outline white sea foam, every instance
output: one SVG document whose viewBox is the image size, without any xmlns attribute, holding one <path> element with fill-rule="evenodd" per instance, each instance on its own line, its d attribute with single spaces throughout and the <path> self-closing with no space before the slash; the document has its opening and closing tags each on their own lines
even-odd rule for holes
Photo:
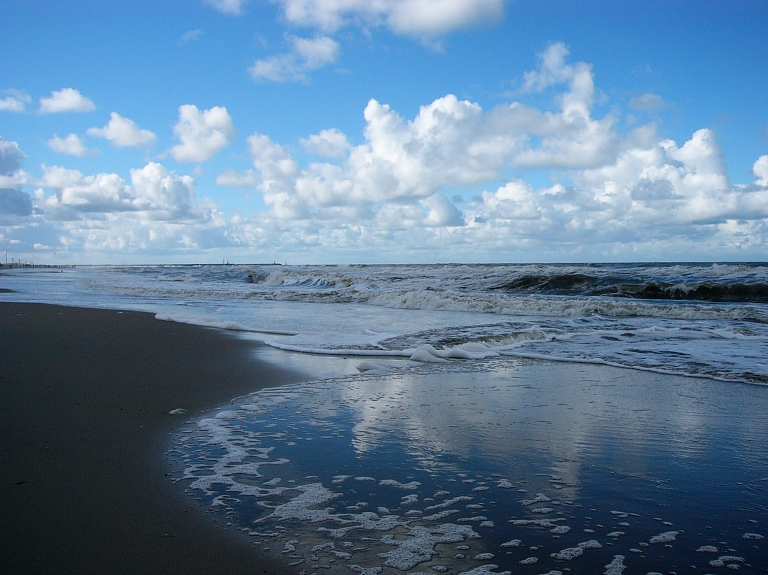
<svg viewBox="0 0 768 575">
<path fill-rule="evenodd" d="M 625 557 L 621 555 L 615 555 L 613 559 L 610 563 L 605 566 L 605 570 L 604 575 L 621 575 L 627 567 L 623 564 Z"/>
<path fill-rule="evenodd" d="M 381 369 L 373 357 L 392 357 L 432 363 L 485 360 L 497 356 L 597 363 L 650 371 L 755 383 L 768 383 L 768 266 L 747 264 L 615 265 L 457 265 L 427 266 L 162 266 L 77 268 L 58 274 L 3 273 L 4 280 L 14 292 L 4 297 L 9 301 L 40 301 L 84 306 L 151 311 L 160 319 L 252 333 L 277 349 L 331 355 L 372 357 L 361 364 L 364 369 Z M 698 296 L 700 300 L 682 301 L 652 299 L 668 297 L 690 298 Z"/>
<path fill-rule="evenodd" d="M 380 540 L 385 544 L 395 546 L 394 550 L 377 555 L 385 560 L 384 565 L 405 571 L 411 569 L 420 563 L 428 561 L 436 554 L 434 547 L 440 543 L 452 543 L 462 541 L 468 538 L 480 538 L 479 534 L 473 531 L 471 527 L 448 524 L 444 524 L 434 528 L 429 528 L 418 526 L 408 528 L 408 538 L 403 540 L 397 539 L 390 535 L 386 535 Z"/>
<path fill-rule="evenodd" d="M 669 531 L 653 536 L 649 541 L 649 543 L 654 544 L 665 543 L 669 543 L 675 541 L 680 532 L 678 531 Z"/>
</svg>

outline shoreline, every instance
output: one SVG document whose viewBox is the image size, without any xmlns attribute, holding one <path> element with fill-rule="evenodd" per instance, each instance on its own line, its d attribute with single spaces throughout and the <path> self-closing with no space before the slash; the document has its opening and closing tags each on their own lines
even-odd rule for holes
<svg viewBox="0 0 768 575">
<path fill-rule="evenodd" d="M 296 569 L 259 551 L 223 530 L 179 494 L 180 488 L 166 478 L 167 463 L 164 457 L 170 435 L 188 417 L 204 413 L 261 388 L 306 380 L 305 375 L 257 360 L 252 352 L 258 344 L 215 329 L 157 320 L 149 313 L 68 307 L 54 305 L 0 302 L 0 396 L 7 415 L 0 419 L 1 492 L 0 509 L 3 554 L 0 571 L 32 573 L 297 573 Z M 170 415 L 173 409 L 187 409 L 185 415 Z"/>
</svg>

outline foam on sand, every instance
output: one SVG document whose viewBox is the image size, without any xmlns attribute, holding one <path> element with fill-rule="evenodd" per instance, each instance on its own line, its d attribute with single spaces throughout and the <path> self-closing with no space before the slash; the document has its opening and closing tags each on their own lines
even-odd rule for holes
<svg viewBox="0 0 768 575">
<path fill-rule="evenodd" d="M 410 569 L 423 562 L 429 561 L 436 553 L 434 547 L 440 543 L 454 543 L 470 538 L 477 538 L 481 536 L 473 531 L 471 527 L 448 524 L 444 524 L 432 529 L 420 526 L 408 528 L 409 536 L 406 540 L 397 540 L 391 535 L 384 536 L 381 540 L 384 544 L 395 546 L 394 550 L 384 553 L 379 553 L 378 556 L 385 559 L 384 565 L 396 568 L 404 571 Z"/>
</svg>

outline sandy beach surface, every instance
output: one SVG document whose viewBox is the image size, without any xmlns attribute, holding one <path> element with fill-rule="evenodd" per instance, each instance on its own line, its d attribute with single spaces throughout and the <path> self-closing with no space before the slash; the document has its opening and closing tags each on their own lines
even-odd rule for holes
<svg viewBox="0 0 768 575">
<path fill-rule="evenodd" d="M 152 314 L 29 304 L 1 303 L 0 308 L 0 460 L 0 573 L 291 573 L 296 572 L 249 548 L 242 540 L 225 533 L 184 500 L 166 476 L 162 458 L 166 438 L 182 416 L 168 414 L 180 407 L 192 416 L 260 388 L 305 379 L 302 375 L 253 359 L 253 344 L 220 331 L 154 319 Z"/>
</svg>

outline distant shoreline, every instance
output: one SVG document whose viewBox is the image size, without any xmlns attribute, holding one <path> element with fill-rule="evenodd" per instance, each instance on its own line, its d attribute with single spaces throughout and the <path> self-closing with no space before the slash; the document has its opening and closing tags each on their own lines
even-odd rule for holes
<svg viewBox="0 0 768 575">
<path fill-rule="evenodd" d="M 301 375 L 253 359 L 254 344 L 218 330 L 153 319 L 153 314 L 6 302 L 0 303 L 0 398 L 7 414 L 0 422 L 0 442 L 4 464 L 0 467 L 1 571 L 9 573 L 196 573 L 200 574 L 291 573 L 295 570 L 250 548 L 242 539 L 228 534 L 178 496 L 179 489 L 166 478 L 163 459 L 167 436 L 186 417 L 195 415 L 260 388 L 304 380 Z M 187 416 L 168 413 L 178 408 L 187 410 Z"/>
</svg>

